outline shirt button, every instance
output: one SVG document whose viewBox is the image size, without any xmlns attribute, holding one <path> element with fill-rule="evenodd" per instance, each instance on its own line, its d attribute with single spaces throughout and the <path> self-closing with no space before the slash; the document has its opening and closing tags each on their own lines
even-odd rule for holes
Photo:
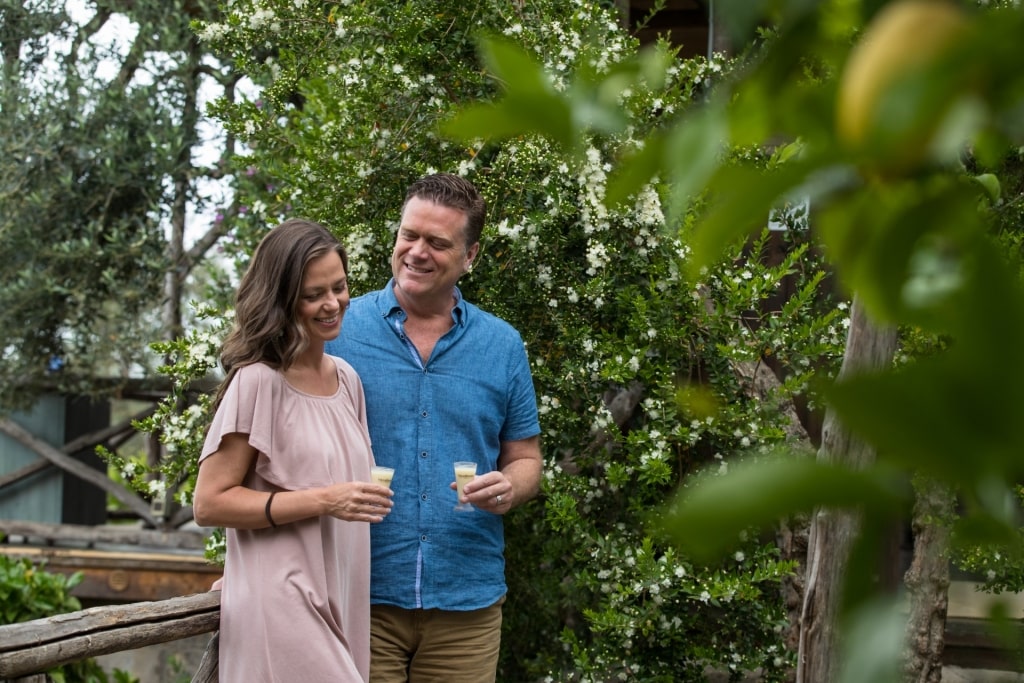
<svg viewBox="0 0 1024 683">
<path fill-rule="evenodd" d="M 421 414 L 422 417 L 426 418 L 428 414 L 427 411 L 423 411 Z"/>
<path fill-rule="evenodd" d="M 424 451 L 422 452 L 421 453 L 421 458 L 425 458 L 428 457 L 428 452 Z"/>
<path fill-rule="evenodd" d="M 421 541 L 426 542 L 427 540 L 427 534 L 426 536 L 425 534 L 420 536 Z"/>
<path fill-rule="evenodd" d="M 421 498 L 424 502 L 425 501 L 428 499 L 428 495 L 424 493 L 425 494 L 421 494 Z"/>
</svg>

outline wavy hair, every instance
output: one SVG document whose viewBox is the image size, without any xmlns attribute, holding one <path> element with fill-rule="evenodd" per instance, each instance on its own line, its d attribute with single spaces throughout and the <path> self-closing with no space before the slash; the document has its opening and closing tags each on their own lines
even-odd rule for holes
<svg viewBox="0 0 1024 683">
<path fill-rule="evenodd" d="M 279 370 L 287 370 L 308 347 L 309 339 L 306 330 L 297 320 L 296 312 L 304 275 L 310 262 L 333 251 L 340 256 L 346 273 L 348 269 L 347 254 L 338 239 L 319 223 L 301 218 L 288 219 L 270 230 L 257 247 L 237 291 L 235 303 L 235 322 L 222 347 L 220 360 L 226 376 L 218 389 L 213 408 L 218 406 L 225 391 L 239 368 L 259 361 Z"/>
</svg>

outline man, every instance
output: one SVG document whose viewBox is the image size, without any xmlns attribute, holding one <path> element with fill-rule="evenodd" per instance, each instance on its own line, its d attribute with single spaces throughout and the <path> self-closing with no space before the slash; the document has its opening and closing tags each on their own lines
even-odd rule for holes
<svg viewBox="0 0 1024 683">
<path fill-rule="evenodd" d="M 371 529 L 371 683 L 479 683 L 494 681 L 500 641 L 501 607 L 505 596 L 503 514 L 537 495 L 542 467 L 536 399 L 522 337 L 509 324 L 465 301 L 456 284 L 476 258 L 486 213 L 486 203 L 472 184 L 460 176 L 442 173 L 423 177 L 408 188 L 391 260 L 393 276 L 385 288 L 352 300 L 341 335 L 326 348 L 353 365 L 363 381 L 372 446 L 377 464 L 395 468 L 391 514 Z M 478 475 L 464 487 L 464 499 L 474 507 L 470 512 L 455 511 L 454 462 L 476 461 Z"/>
</svg>

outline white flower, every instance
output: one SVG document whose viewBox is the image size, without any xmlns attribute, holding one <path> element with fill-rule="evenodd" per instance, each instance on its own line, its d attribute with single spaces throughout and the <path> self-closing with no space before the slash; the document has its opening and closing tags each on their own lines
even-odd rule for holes
<svg viewBox="0 0 1024 683">
<path fill-rule="evenodd" d="M 213 22 L 204 24 L 198 32 L 198 39 L 203 42 L 214 41 L 224 38 L 228 33 L 228 25 Z"/>
<path fill-rule="evenodd" d="M 587 274 L 593 276 L 608 263 L 609 259 L 607 249 L 603 244 L 591 242 L 588 248 L 586 257 L 590 267 L 587 270 Z"/>
<path fill-rule="evenodd" d="M 259 9 L 252 14 L 249 19 L 249 28 L 255 30 L 274 21 L 275 16 L 273 11 L 266 9 Z"/>
<path fill-rule="evenodd" d="M 551 265 L 544 264 L 538 267 L 537 282 L 540 286 L 546 289 L 550 289 L 552 284 Z"/>
</svg>

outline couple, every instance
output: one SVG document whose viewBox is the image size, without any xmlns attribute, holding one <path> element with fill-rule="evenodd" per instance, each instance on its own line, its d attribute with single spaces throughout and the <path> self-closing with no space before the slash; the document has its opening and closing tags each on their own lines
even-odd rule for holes
<svg viewBox="0 0 1024 683">
<path fill-rule="evenodd" d="M 194 502 L 196 523 L 227 528 L 227 552 L 221 602 L 219 680 L 231 682 L 415 682 L 478 683 L 495 680 L 505 593 L 502 515 L 537 494 L 542 466 L 535 394 L 523 342 L 513 327 L 463 300 L 456 284 L 477 255 L 487 207 L 474 185 L 459 176 L 441 173 L 423 177 L 408 188 L 391 259 L 393 278 L 385 288 L 349 301 L 346 252 L 326 228 L 306 220 L 289 220 L 271 230 L 257 248 L 237 292 L 235 326 L 223 345 L 221 359 L 226 375 L 214 400 L 215 412 L 200 459 Z M 476 508 L 470 513 L 457 513 L 453 462 L 476 461 L 478 475 L 464 487 L 464 498 Z M 395 469 L 392 488 L 369 483 L 374 463 Z"/>
</svg>

